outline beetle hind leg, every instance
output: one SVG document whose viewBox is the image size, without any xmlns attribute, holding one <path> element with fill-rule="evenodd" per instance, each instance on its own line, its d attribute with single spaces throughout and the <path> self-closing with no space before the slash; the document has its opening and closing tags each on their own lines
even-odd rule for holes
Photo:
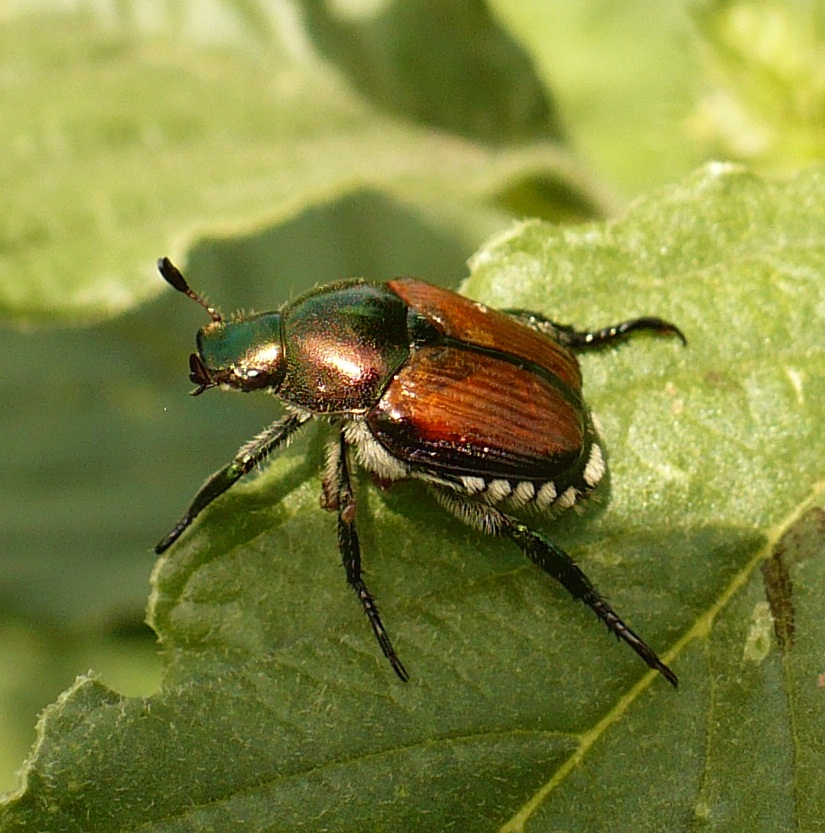
<svg viewBox="0 0 825 833">
<path fill-rule="evenodd" d="M 533 530 L 514 518 L 504 516 L 501 532 L 513 540 L 534 563 L 562 584 L 574 598 L 579 599 L 591 609 L 612 633 L 631 647 L 645 662 L 649 667 L 659 672 L 674 686 L 678 685 L 678 678 L 659 658 L 640 636 L 630 629 L 599 593 L 585 574 L 567 553 L 539 532 Z"/>
<path fill-rule="evenodd" d="M 383 625 L 374 599 L 362 578 L 360 546 L 355 524 L 356 504 L 351 485 L 347 455 L 348 446 L 343 432 L 329 444 L 323 480 L 322 504 L 325 509 L 338 512 L 338 542 L 347 581 L 357 595 L 383 653 L 400 679 L 405 682 L 409 680 L 409 675 L 396 653 L 389 636 Z"/>
<path fill-rule="evenodd" d="M 519 309 L 508 309 L 503 311 L 523 324 L 548 336 L 558 343 L 573 350 L 598 349 L 637 331 L 648 331 L 663 335 L 675 335 L 683 344 L 687 345 L 687 339 L 681 330 L 674 324 L 658 317 L 646 316 L 628 320 L 592 331 L 581 331 L 571 326 L 559 324 L 538 313 Z"/>
<path fill-rule="evenodd" d="M 631 647 L 645 662 L 649 667 L 659 672 L 674 686 L 678 686 L 678 679 L 671 669 L 665 665 L 643 639 L 627 626 L 621 618 L 598 592 L 590 580 L 569 555 L 545 536 L 515 518 L 489 506 L 478 503 L 448 489 L 433 487 L 433 492 L 442 505 L 466 523 L 488 534 L 495 535 L 507 535 L 525 554 L 530 560 L 561 584 L 575 599 L 579 599 L 591 609 L 612 633 Z"/>
</svg>

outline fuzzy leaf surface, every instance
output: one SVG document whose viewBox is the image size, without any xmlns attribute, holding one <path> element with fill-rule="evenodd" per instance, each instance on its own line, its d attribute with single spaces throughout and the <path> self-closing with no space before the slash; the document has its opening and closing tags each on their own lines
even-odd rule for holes
<svg viewBox="0 0 825 833">
<path fill-rule="evenodd" d="M 290 830 L 695 830 L 820 830 L 824 816 L 821 604 L 825 581 L 823 505 L 825 374 L 821 290 L 825 265 L 825 173 L 816 168 L 782 184 L 769 184 L 737 168 L 714 166 L 637 203 L 613 223 L 562 230 L 531 221 L 492 239 L 474 258 L 466 294 L 495 306 L 527 307 L 584 327 L 651 312 L 679 323 L 690 342 L 640 337 L 617 349 L 584 356 L 585 394 L 601 418 L 610 456 L 612 497 L 543 527 L 576 558 L 614 605 L 679 673 L 682 685 L 674 692 L 624 647 L 605 637 L 595 620 L 505 542 L 483 538 L 446 517 L 416 484 L 402 484 L 385 495 L 359 480 L 359 519 L 368 577 L 412 680 L 400 684 L 380 656 L 358 605 L 345 588 L 337 556 L 333 518 L 317 507 L 320 435 L 307 434 L 260 477 L 221 498 L 155 568 L 151 615 L 167 660 L 162 691 L 147 699 L 121 698 L 91 678 L 82 678 L 41 718 L 39 743 L 26 766 L 26 786 L 1 810 L 0 830 L 192 831 L 209 829 Z"/>
</svg>

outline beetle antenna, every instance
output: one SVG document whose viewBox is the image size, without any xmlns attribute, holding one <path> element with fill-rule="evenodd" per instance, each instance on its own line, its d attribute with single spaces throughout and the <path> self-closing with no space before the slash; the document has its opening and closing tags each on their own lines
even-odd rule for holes
<svg viewBox="0 0 825 833">
<path fill-rule="evenodd" d="M 166 256 L 158 260 L 157 265 L 159 271 L 161 275 L 171 286 L 197 303 L 205 309 L 215 323 L 219 323 L 223 320 L 221 315 L 190 287 L 180 271 Z"/>
</svg>

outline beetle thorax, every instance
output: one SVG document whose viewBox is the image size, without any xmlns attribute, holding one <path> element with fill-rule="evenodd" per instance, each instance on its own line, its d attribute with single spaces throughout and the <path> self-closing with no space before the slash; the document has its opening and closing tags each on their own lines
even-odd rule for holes
<svg viewBox="0 0 825 833">
<path fill-rule="evenodd" d="M 286 370 L 279 396 L 287 402 L 316 414 L 358 414 L 366 412 L 375 404 L 398 369 L 409 358 L 410 342 L 407 327 L 407 306 L 400 298 L 384 286 L 377 286 L 358 281 L 345 283 L 305 296 L 283 310 L 283 337 Z"/>
</svg>

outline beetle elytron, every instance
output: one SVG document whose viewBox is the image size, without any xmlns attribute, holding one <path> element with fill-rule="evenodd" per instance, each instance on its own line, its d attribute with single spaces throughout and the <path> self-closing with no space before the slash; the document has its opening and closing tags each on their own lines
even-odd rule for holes
<svg viewBox="0 0 825 833">
<path fill-rule="evenodd" d="M 402 681 L 409 678 L 383 625 L 372 596 L 363 580 L 350 475 L 351 457 L 382 482 L 413 478 L 425 481 L 438 501 L 458 518 L 486 534 L 507 536 L 536 564 L 592 609 L 610 630 L 675 686 L 678 678 L 606 602 L 570 556 L 550 540 L 501 508 L 557 511 L 570 507 L 597 487 L 606 470 L 600 440 L 582 396 L 580 368 L 572 351 L 598 347 L 639 329 L 685 337 L 675 325 L 658 318 L 638 318 L 594 332 L 581 332 L 525 310 L 498 311 L 417 279 L 403 278 L 379 285 L 356 279 L 319 287 L 274 311 L 226 320 L 193 291 L 176 267 L 165 257 L 157 265 L 166 282 L 203 306 L 213 320 L 197 333 L 197 352 L 189 356 L 190 380 L 197 385 L 195 396 L 214 386 L 273 393 L 284 403 L 287 413 L 242 448 L 235 458 L 206 482 L 176 525 L 155 547 L 158 554 L 171 547 L 202 510 L 265 459 L 313 417 L 325 418 L 337 431 L 329 445 L 322 483 L 323 506 L 337 513 L 339 546 L 348 582 L 358 596 L 383 652 Z"/>
</svg>

